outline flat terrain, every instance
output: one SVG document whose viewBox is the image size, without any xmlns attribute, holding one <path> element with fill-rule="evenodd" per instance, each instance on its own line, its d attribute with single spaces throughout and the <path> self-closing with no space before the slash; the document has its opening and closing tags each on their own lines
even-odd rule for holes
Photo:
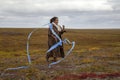
<svg viewBox="0 0 120 80">
<path fill-rule="evenodd" d="M 32 64 L 30 65 L 28 64 L 26 52 L 26 46 L 27 38 L 28 34 L 34 29 L 7 29 L 1 28 L 0 31 L 0 80 L 71 80 L 79 80 L 83 79 L 88 80 L 93 80 L 94 78 L 97 80 L 120 80 L 120 29 L 111 29 L 107 30 L 101 29 L 67 29 L 67 31 L 63 36 L 63 38 L 67 38 L 71 41 L 75 41 L 76 45 L 72 53 L 63 61 L 56 65 L 54 65 L 49 69 L 47 65 L 47 63 L 45 59 L 46 52 L 48 48 L 47 43 L 47 29 L 39 29 L 31 36 L 30 43 L 30 53 L 32 60 Z M 26 66 L 24 65 L 29 65 L 30 67 L 26 69 L 13 70 L 9 70 L 5 71 L 6 70 L 4 69 L 17 67 L 22 66 Z M 71 46 L 69 45 L 64 45 L 65 51 L 66 52 Z"/>
</svg>

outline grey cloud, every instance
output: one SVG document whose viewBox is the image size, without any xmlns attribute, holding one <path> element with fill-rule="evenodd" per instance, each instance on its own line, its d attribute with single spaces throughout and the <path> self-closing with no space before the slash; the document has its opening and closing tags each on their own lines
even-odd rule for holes
<svg viewBox="0 0 120 80">
<path fill-rule="evenodd" d="M 108 1 L 112 6 L 114 10 L 120 10 L 120 0 L 108 0 Z"/>
<path fill-rule="evenodd" d="M 100 1 L 107 2 L 103 4 L 101 2 L 100 6 L 104 5 L 103 6 L 105 7 L 98 7 L 97 4 L 100 4 L 97 1 L 97 0 L 91 0 L 91 3 L 90 0 L 88 0 L 75 0 L 79 2 L 77 3 L 75 2 L 74 4 L 78 5 L 80 1 L 82 2 L 83 1 L 83 6 L 74 7 L 75 5 L 71 6 L 75 8 L 73 8 L 69 7 L 69 6 L 71 3 L 68 4 L 68 6 L 67 6 L 67 2 L 65 7 L 64 2 L 64 1 L 69 2 L 74 0 L 57 0 L 57 2 L 56 4 L 56 0 L 4 0 L 0 0 L 0 26 L 3 27 L 37 27 L 41 27 L 42 24 L 48 23 L 50 18 L 54 16 L 58 16 L 60 18 L 60 22 L 61 24 L 65 24 L 68 28 L 112 28 L 120 28 L 120 16 L 119 5 L 118 1 L 120 0 L 108 0 L 108 3 L 107 0 L 102 0 Z M 96 2 L 98 3 L 93 6 L 91 5 L 95 2 Z M 90 5 L 90 8 L 86 6 L 86 3 Z M 59 8 L 57 4 L 59 4 L 60 2 L 60 6 Z M 56 6 L 58 7 L 54 9 L 52 9 Z M 46 8 L 47 4 L 49 6 Z M 89 3 L 86 2 L 89 1 Z M 49 8 L 52 7 L 54 7 L 53 8 Z M 106 7 L 106 9 L 103 8 Z M 99 2 L 100 0 L 98 0 Z M 96 8 L 97 6 L 97 10 Z"/>
</svg>

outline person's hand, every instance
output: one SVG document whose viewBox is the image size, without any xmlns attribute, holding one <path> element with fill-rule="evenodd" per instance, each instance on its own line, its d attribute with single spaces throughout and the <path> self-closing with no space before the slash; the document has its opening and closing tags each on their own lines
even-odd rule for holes
<svg viewBox="0 0 120 80">
<path fill-rule="evenodd" d="M 63 32 L 66 32 L 65 27 L 63 24 Z"/>
<path fill-rule="evenodd" d="M 63 29 L 64 31 L 65 27 L 63 24 Z"/>
<path fill-rule="evenodd" d="M 57 43 L 57 38 L 53 35 L 52 36 L 55 40 Z"/>
<path fill-rule="evenodd" d="M 57 38 L 55 36 L 54 38 L 57 43 Z"/>
</svg>

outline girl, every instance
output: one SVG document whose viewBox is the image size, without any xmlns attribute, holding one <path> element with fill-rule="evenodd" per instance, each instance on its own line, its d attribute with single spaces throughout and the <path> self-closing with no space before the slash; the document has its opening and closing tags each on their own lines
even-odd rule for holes
<svg viewBox="0 0 120 80">
<path fill-rule="evenodd" d="M 52 52 L 47 53 L 47 54 L 46 58 L 49 63 L 49 58 L 52 57 L 53 57 L 53 60 L 54 62 L 57 61 L 57 57 L 61 57 L 64 58 L 64 54 L 63 43 L 62 46 L 59 46 L 51 51 Z M 67 31 L 65 31 L 65 28 L 64 24 L 62 29 L 62 27 L 58 25 L 58 17 L 54 17 L 50 19 L 50 23 L 54 24 L 53 25 L 53 29 L 58 36 L 62 39 L 62 34 Z M 52 32 L 49 27 L 48 32 L 48 48 L 52 47 L 52 46 L 58 42 L 60 41 L 56 38 L 56 37 Z M 56 25 L 58 26 L 55 26 Z"/>
</svg>

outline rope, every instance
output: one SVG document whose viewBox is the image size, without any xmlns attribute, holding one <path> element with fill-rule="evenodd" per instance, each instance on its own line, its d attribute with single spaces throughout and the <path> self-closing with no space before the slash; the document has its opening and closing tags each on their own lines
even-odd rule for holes
<svg viewBox="0 0 120 80">
<path fill-rule="evenodd" d="M 59 46 L 62 46 L 62 42 L 66 44 L 72 44 L 72 45 L 71 49 L 67 52 L 65 57 L 55 62 L 50 63 L 48 67 L 51 68 L 51 66 L 59 63 L 65 59 L 72 51 L 74 48 L 75 44 L 74 40 L 73 42 L 71 42 L 67 39 L 65 39 L 62 41 L 60 37 L 57 35 L 53 29 L 53 24 L 56 26 L 58 26 L 53 23 L 49 23 L 41 26 L 49 25 L 50 29 L 52 32 L 56 37 L 57 38 L 59 39 L 59 42 L 52 46 L 46 53 L 47 53 L 51 51 Z M 29 50 L 29 44 L 30 38 L 35 31 L 39 29 L 40 28 L 36 28 L 30 32 L 27 38 L 27 44 L 26 48 L 27 52 L 27 56 L 29 65 L 27 66 L 22 66 L 14 68 L 8 68 L 4 70 L 4 71 L 0 76 L 3 76 L 7 70 L 12 70 L 25 69 L 29 68 L 32 63 Z"/>
</svg>

